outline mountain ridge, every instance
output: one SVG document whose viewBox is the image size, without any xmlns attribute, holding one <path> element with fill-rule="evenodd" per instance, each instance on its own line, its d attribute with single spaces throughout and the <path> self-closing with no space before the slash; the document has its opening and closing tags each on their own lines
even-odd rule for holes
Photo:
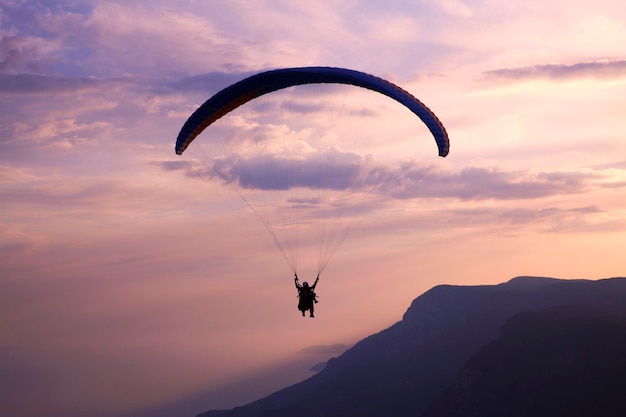
<svg viewBox="0 0 626 417">
<path fill-rule="evenodd" d="M 626 295 L 626 279 L 620 277 L 597 280 L 565 280 L 543 277 L 520 276 L 501 284 L 472 286 L 438 285 L 413 300 L 400 321 L 384 330 L 364 338 L 338 357 L 328 361 L 325 369 L 305 380 L 246 405 L 229 410 L 215 410 L 202 413 L 198 417 L 240 417 L 333 416 L 358 415 L 364 417 L 386 415 L 401 417 L 418 415 L 424 412 L 439 395 L 453 383 L 459 371 L 476 352 L 497 338 L 504 323 L 518 312 L 535 311 L 561 305 L 619 305 Z"/>
</svg>

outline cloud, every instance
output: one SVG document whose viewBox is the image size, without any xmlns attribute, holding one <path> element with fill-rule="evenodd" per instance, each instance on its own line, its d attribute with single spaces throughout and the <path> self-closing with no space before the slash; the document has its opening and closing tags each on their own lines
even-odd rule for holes
<svg viewBox="0 0 626 417">
<path fill-rule="evenodd" d="M 19 225 L 11 224 L 6 224 L 0 223 L 0 259 L 5 260 L 9 258 L 14 257 L 26 252 L 30 252 L 34 248 L 41 244 L 44 240 L 41 235 L 34 233 L 29 233 L 23 230 Z"/>
<path fill-rule="evenodd" d="M 513 68 L 504 68 L 483 72 L 483 80 L 517 80 L 521 81 L 539 79 L 562 80 L 580 79 L 584 78 L 607 79 L 617 79 L 626 77 L 626 59 L 620 59 L 616 60 L 602 60 L 576 63 L 568 65 L 564 64 L 548 64 L 528 66 Z"/>
<path fill-rule="evenodd" d="M 621 181 L 605 182 L 610 176 L 592 171 L 560 171 L 535 173 L 527 171 L 505 171 L 499 168 L 467 167 L 458 172 L 445 171 L 415 162 L 408 162 L 398 167 L 394 167 L 373 163 L 356 154 L 334 150 L 323 154 L 315 153 L 297 162 L 293 159 L 267 154 L 244 158 L 231 157 L 214 159 L 203 166 L 186 161 L 154 162 L 165 171 L 184 170 L 189 177 L 222 180 L 238 189 L 261 190 L 285 190 L 295 187 L 314 189 L 350 190 L 357 192 L 363 191 L 398 199 L 427 198 L 451 198 L 465 201 L 534 199 L 582 193 L 594 187 L 609 187 L 618 188 L 626 185 Z"/>
<path fill-rule="evenodd" d="M 178 9 L 156 3 L 148 6 L 114 1 L 93 5 L 78 5 L 73 2 L 38 2 L 15 2 L 4 7 L 1 16 L 4 29 L 0 31 L 0 73 L 62 73 L 67 74 L 109 76 L 124 74 L 167 74 L 205 71 L 209 69 L 232 69 L 235 64 L 223 63 L 211 65 L 217 61 L 212 56 L 230 57 L 230 62 L 244 62 L 243 53 L 235 38 L 215 27 L 221 18 L 214 15 L 209 20 L 200 13 Z"/>
<path fill-rule="evenodd" d="M 76 147 L 92 147 L 98 145 L 98 139 L 94 136 L 97 133 L 101 134 L 112 128 L 111 124 L 103 121 L 96 121 L 85 123 L 80 123 L 74 118 L 68 118 L 60 115 L 55 118 L 47 120 L 41 120 L 36 123 L 26 123 L 22 122 L 13 124 L 13 134 L 18 141 L 31 141 L 36 143 L 41 146 L 43 151 L 48 151 L 50 147 L 64 149 L 70 149 Z"/>
<path fill-rule="evenodd" d="M 27 59 L 25 57 L 27 54 L 23 45 L 24 41 L 16 36 L 3 36 L 0 40 L 0 73 L 7 73 L 20 68 Z"/>
<path fill-rule="evenodd" d="M 170 82 L 166 85 L 174 90 L 185 91 L 191 91 L 196 92 L 201 91 L 205 91 L 214 93 L 230 85 L 254 74 L 256 72 L 230 72 L 215 71 L 187 77 L 183 77 L 175 81 Z"/>
<path fill-rule="evenodd" d="M 42 38 L 34 36 L 21 36 L 9 34 L 2 34 L 0 31 L 0 74 L 15 74 L 24 72 L 31 73 L 35 73 L 43 70 L 56 61 L 58 53 L 61 48 L 57 41 Z"/>
<path fill-rule="evenodd" d="M 208 160 L 204 166 L 189 164 L 178 164 L 174 161 L 155 163 L 166 170 L 184 169 L 189 177 L 219 178 L 237 188 L 255 190 L 285 190 L 295 187 L 315 189 L 347 190 L 351 189 L 358 190 L 371 188 L 384 182 L 389 182 L 394 175 L 390 170 L 374 166 L 368 166 L 367 162 L 361 155 L 332 148 L 322 152 L 312 152 L 306 155 L 293 157 L 277 154 L 263 153 L 246 157 L 235 155 Z"/>
<path fill-rule="evenodd" d="M 559 219 L 566 217 L 575 217 L 579 219 L 581 215 L 602 213 L 601 209 L 595 205 L 591 205 L 589 206 L 578 207 L 567 209 L 549 207 L 537 209 L 528 209 L 520 208 L 504 210 L 498 216 L 499 219 L 511 224 L 519 225 L 522 224 L 538 224 L 543 221 Z"/>
<path fill-rule="evenodd" d="M 64 187 L 61 185 L 52 181 L 44 181 L 42 185 L 19 188 L 8 189 L 0 192 L 0 198 L 11 203 L 7 204 L 8 207 L 13 207 L 20 206 L 24 208 L 29 207 L 35 207 L 48 210 L 52 209 L 59 210 L 65 209 L 69 213 L 74 213 L 80 208 L 87 214 L 92 208 L 93 201 L 107 204 L 102 204 L 103 207 L 109 207 L 113 205 L 110 201 L 116 201 L 116 193 L 120 188 L 113 183 L 104 181 L 92 184 L 87 181 L 82 181 L 78 184 Z"/>
<path fill-rule="evenodd" d="M 117 1 L 99 2 L 89 5 L 64 2 L 39 2 L 15 2 L 7 7 L 2 22 L 7 38 L 3 62 L 7 71 L 19 72 L 48 71 L 107 77 L 116 74 L 158 74 L 168 76 L 175 74 L 194 74 L 210 71 L 238 72 L 257 71 L 266 68 L 322 64 L 361 67 L 378 67 L 377 73 L 383 73 L 391 68 L 411 68 L 408 72 L 412 75 L 416 66 L 424 66 L 436 59 L 435 48 L 430 40 L 418 35 L 431 33 L 422 26 L 432 25 L 431 20 L 423 17 L 424 7 L 399 3 L 392 9 L 364 4 L 345 5 L 331 4 L 326 5 L 286 4 L 274 8 L 264 3 L 227 2 L 214 9 L 187 2 L 184 8 L 161 2 L 154 2 L 148 5 Z M 467 15 L 468 9 L 460 1 L 446 1 L 446 10 Z M 369 36 L 362 36 L 365 27 Z M 404 53 L 395 53 L 399 47 Z"/>
<path fill-rule="evenodd" d="M 626 161 L 619 161 L 611 163 L 593 166 L 589 168 L 595 170 L 602 170 L 615 169 L 626 170 Z"/>
<path fill-rule="evenodd" d="M 595 177 L 593 173 L 569 172 L 547 172 L 534 174 L 526 171 L 514 171 L 508 172 L 497 168 L 467 167 L 456 173 L 442 172 L 430 172 L 421 180 L 417 182 L 406 180 L 394 189 L 393 195 L 399 198 L 430 197 L 450 197 L 465 200 L 482 200 L 489 199 L 504 200 L 541 198 L 556 195 L 580 193 L 589 187 Z"/>
<path fill-rule="evenodd" d="M 150 164 L 160 167 L 164 171 L 192 170 L 192 161 L 180 160 L 178 161 L 154 161 Z"/>
<path fill-rule="evenodd" d="M 0 92 L 11 93 L 59 92 L 62 91 L 73 91 L 96 87 L 102 82 L 94 78 L 84 77 L 60 77 L 31 74 L 0 74 Z"/>
<path fill-rule="evenodd" d="M 612 210 L 604 209 L 597 205 L 577 206 L 568 207 L 538 204 L 534 206 L 515 204 L 486 205 L 452 209 L 434 214 L 430 213 L 422 223 L 439 230 L 452 227 L 458 230 L 476 230 L 482 233 L 488 229 L 494 234 L 501 234 L 510 236 L 533 233 L 558 235 L 562 234 L 595 233 L 613 233 L 618 234 L 626 230 L 626 223 L 621 216 L 612 216 Z M 444 214 L 445 221 L 441 222 L 436 218 Z"/>
<path fill-rule="evenodd" d="M 496 215 L 499 221 L 514 226 L 534 227 L 538 231 L 557 234 L 566 233 L 621 233 L 626 227 L 626 222 L 620 217 L 611 216 L 609 212 L 595 205 L 568 208 L 550 207 L 531 209 L 518 208 L 502 210 Z"/>
<path fill-rule="evenodd" d="M 244 160 L 231 160 L 221 159 L 217 160 L 213 168 L 223 178 L 229 182 L 235 182 L 243 189 L 284 190 L 297 186 L 313 189 L 324 188 L 339 190 L 350 189 L 357 180 L 361 161 L 359 155 L 331 150 L 321 155 L 314 154 L 303 160 L 281 158 L 273 155 L 262 155 Z M 332 166 L 326 161 L 333 160 Z M 325 171 L 328 175 L 321 175 Z"/>
<path fill-rule="evenodd" d="M 6 185 L 13 184 L 23 184 L 28 182 L 41 181 L 46 177 L 33 173 L 30 169 L 23 167 L 19 167 L 8 165 L 0 164 L 0 184 Z"/>
</svg>

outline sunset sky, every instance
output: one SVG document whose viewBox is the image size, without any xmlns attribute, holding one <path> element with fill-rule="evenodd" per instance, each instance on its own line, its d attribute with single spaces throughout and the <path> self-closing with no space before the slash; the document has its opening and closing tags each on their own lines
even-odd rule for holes
<svg viewBox="0 0 626 417">
<path fill-rule="evenodd" d="M 338 354 L 354 343 L 399 321 L 413 299 L 437 284 L 472 285 L 501 283 L 519 275 L 598 279 L 626 275 L 626 6 L 622 0 L 569 1 L 433 0 L 340 1 L 258 0 L 53 1 L 49 0 L 0 0 L 0 402 L 2 415 L 92 417 L 192 416 L 204 410 L 241 405 L 312 375 L 308 368 Z M 336 66 L 367 72 L 399 84 L 430 107 L 446 126 L 451 142 L 449 157 L 438 158 L 435 143 L 418 120 L 408 130 L 416 136 L 413 162 L 425 172 L 417 186 L 382 195 L 384 209 L 363 217 L 321 276 L 315 319 L 303 319 L 297 310 L 293 274 L 232 189 L 188 174 L 195 154 L 176 155 L 173 147 L 182 124 L 199 105 L 223 87 L 260 71 L 299 66 Z M 350 120 L 333 121 L 332 133 L 402 129 L 412 116 L 390 117 L 380 106 L 356 125 Z M 368 105 L 355 96 L 343 95 L 359 109 Z M 313 279 L 314 269 L 303 269 L 303 278 Z"/>
</svg>

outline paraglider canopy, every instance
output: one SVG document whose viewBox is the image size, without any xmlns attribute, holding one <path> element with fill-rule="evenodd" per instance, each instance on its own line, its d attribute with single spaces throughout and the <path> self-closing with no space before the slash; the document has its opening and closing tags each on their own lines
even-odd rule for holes
<svg viewBox="0 0 626 417">
<path fill-rule="evenodd" d="M 439 156 L 445 157 L 449 151 L 449 139 L 444 126 L 433 112 L 415 97 L 395 84 L 378 77 L 365 73 L 348 69 L 329 67 L 304 67 L 273 70 L 254 75 L 236 83 L 218 92 L 195 111 L 182 128 L 177 138 L 175 150 L 180 156 L 189 145 L 204 129 L 223 116 L 238 107 L 255 98 L 268 93 L 293 86 L 307 84 L 324 83 L 347 84 L 369 89 L 386 95 L 404 105 L 419 117 L 427 126 L 433 135 L 437 144 Z"/>
</svg>

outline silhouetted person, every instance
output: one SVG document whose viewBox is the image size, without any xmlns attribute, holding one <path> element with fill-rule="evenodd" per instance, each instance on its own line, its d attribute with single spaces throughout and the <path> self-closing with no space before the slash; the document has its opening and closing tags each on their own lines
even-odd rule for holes
<svg viewBox="0 0 626 417">
<path fill-rule="evenodd" d="M 319 274 L 318 274 L 314 283 L 312 286 L 309 286 L 308 282 L 304 282 L 300 286 L 298 279 L 297 274 L 295 274 L 295 285 L 298 291 L 299 302 L 298 303 L 298 308 L 302 313 L 303 316 L 305 316 L 306 309 L 310 311 L 310 317 L 314 317 L 314 304 L 318 302 L 316 298 L 317 297 L 314 291 L 319 279 Z"/>
</svg>

